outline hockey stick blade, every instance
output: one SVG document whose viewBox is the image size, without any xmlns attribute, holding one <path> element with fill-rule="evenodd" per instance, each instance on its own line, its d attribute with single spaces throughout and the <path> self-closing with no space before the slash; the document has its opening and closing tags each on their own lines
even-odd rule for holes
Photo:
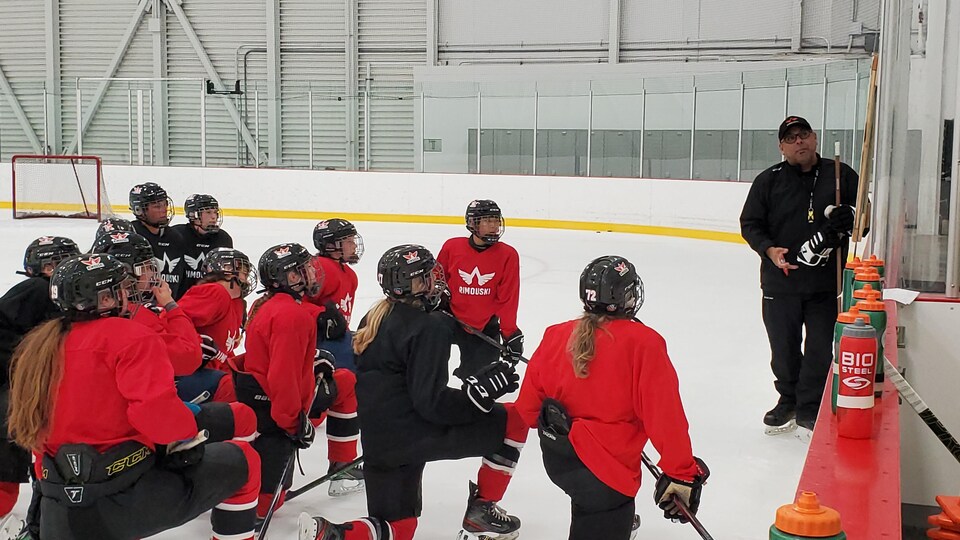
<svg viewBox="0 0 960 540">
<path fill-rule="evenodd" d="M 288 501 L 293 499 L 330 480 L 339 474 L 351 470 L 363 463 L 363 458 L 361 455 L 349 463 L 335 470 L 330 472 L 315 480 L 297 489 L 288 491 L 286 499 Z"/>
<path fill-rule="evenodd" d="M 480 330 L 464 323 L 451 313 L 445 310 L 439 310 L 439 311 L 452 319 L 464 328 L 467 332 L 476 336 L 483 341 L 499 350 L 501 354 L 511 358 L 516 358 L 525 363 L 529 363 L 529 360 L 522 355 L 518 356 L 511 355 L 507 352 L 506 347 Z"/>
<path fill-rule="evenodd" d="M 678 495 L 673 495 L 673 502 L 684 517 L 698 533 L 703 540 L 715 540 L 712 536 L 682 500 Z M 644 451 L 641 455 L 643 463 L 657 481 L 663 473 L 658 468 L 649 458 Z"/>
<path fill-rule="evenodd" d="M 889 361 L 884 357 L 884 372 L 894 385 L 901 396 L 911 406 L 921 419 L 933 432 L 956 460 L 960 463 L 960 444 L 947 429 L 921 398 L 909 383 Z"/>
</svg>

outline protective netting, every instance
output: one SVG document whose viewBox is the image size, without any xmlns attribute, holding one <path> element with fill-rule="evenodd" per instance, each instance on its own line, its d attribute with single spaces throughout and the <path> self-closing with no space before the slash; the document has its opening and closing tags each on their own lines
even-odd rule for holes
<svg viewBox="0 0 960 540">
<path fill-rule="evenodd" d="M 103 182 L 100 158 L 91 156 L 18 155 L 12 157 L 13 179 L 13 210 L 15 219 L 33 217 L 65 217 L 102 219 L 114 215 Z"/>
</svg>

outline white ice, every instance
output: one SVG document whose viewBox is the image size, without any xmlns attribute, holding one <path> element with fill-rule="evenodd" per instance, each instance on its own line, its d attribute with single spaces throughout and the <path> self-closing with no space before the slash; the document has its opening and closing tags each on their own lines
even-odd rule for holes
<svg viewBox="0 0 960 540">
<path fill-rule="evenodd" d="M 776 401 L 769 364 L 769 350 L 761 320 L 757 256 L 744 245 L 665 237 L 610 233 L 511 228 L 509 222 L 504 240 L 517 248 L 521 257 L 521 294 L 519 324 L 526 334 L 527 357 L 536 347 L 546 326 L 578 316 L 577 280 L 584 265 L 598 255 L 619 254 L 635 262 L 645 284 L 646 301 L 638 316 L 664 336 L 679 379 L 695 453 L 706 461 L 712 471 L 698 517 L 717 540 L 755 540 L 766 538 L 777 507 L 792 501 L 808 447 L 791 436 L 764 436 L 761 417 Z M 531 432 L 515 475 L 501 506 L 522 519 L 521 539 L 565 539 L 569 523 L 569 499 L 550 482 L 543 470 L 536 432 Z M 423 508 L 416 539 L 453 540 L 459 528 L 467 496 L 467 481 L 475 478 L 480 458 L 428 464 L 424 479 Z M 380 295 L 374 275 L 377 258 L 389 247 L 403 243 L 421 243 L 436 253 L 446 238 L 467 234 L 462 226 L 357 222 L 367 250 L 357 267 L 360 281 L 353 324 Z M 0 262 L 0 290 L 6 290 L 21 278 L 13 273 L 21 267 L 21 255 L 28 242 L 42 235 L 70 236 L 84 249 L 91 245 L 96 224 L 92 221 L 60 219 L 13 220 L 2 217 L 0 247 L 9 255 Z M 311 248 L 312 221 L 226 217 L 224 227 L 254 262 L 268 246 L 296 240 Z M 271 539 L 295 539 L 297 515 L 304 510 L 339 522 L 365 515 L 365 498 L 360 494 L 332 500 L 322 486 L 281 507 L 268 531 Z M 637 512 L 642 516 L 641 539 L 699 539 L 692 526 L 667 522 L 652 501 L 653 478 L 644 471 L 643 485 L 637 497 Z M 326 443 L 321 433 L 316 444 L 302 455 L 306 476 L 295 478 L 295 487 L 322 475 L 327 470 Z M 154 537 L 167 539 L 210 538 L 209 517 L 203 516 L 179 528 Z M 30 496 L 26 485 L 15 510 L 23 514 Z M 656 462 L 657 452 L 650 443 L 645 450 Z M 457 365 L 457 350 L 453 350 L 450 370 Z"/>
</svg>

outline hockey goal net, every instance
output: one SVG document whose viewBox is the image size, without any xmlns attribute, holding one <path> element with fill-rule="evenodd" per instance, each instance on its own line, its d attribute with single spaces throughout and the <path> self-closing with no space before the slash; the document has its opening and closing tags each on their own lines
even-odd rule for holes
<svg viewBox="0 0 960 540">
<path fill-rule="evenodd" d="M 14 155 L 12 159 L 12 202 L 14 219 L 37 217 L 61 217 L 103 219 L 114 215 L 107 194 L 102 175 L 101 158 L 92 156 L 33 155 Z"/>
</svg>

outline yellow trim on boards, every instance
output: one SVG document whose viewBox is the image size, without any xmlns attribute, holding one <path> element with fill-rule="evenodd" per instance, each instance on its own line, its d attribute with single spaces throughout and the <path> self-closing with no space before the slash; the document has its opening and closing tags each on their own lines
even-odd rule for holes
<svg viewBox="0 0 960 540">
<path fill-rule="evenodd" d="M 738 233 L 671 227 L 631 224 L 562 220 L 520 218 L 507 218 L 508 226 L 532 228 L 593 231 L 653 235 L 744 244 L 745 242 Z M 338 217 L 352 221 L 398 223 L 444 224 L 463 224 L 463 216 L 448 216 L 376 213 L 347 213 L 262 209 L 241 209 L 221 208 L 224 216 L 282 219 L 320 220 Z M 11 209 L 13 204 L 9 201 L 0 201 L 0 208 Z M 45 210 L 57 209 L 54 204 L 41 204 Z M 76 210 L 73 205 L 63 205 L 63 210 Z M 178 215 L 182 215 L 182 208 L 177 208 Z"/>
</svg>

